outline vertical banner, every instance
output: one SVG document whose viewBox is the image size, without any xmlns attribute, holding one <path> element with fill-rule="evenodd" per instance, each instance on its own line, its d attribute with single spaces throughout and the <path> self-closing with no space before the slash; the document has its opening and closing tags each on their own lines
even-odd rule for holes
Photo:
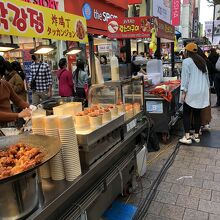
<svg viewBox="0 0 220 220">
<path fill-rule="evenodd" d="M 172 25 L 175 26 L 179 26 L 180 24 L 180 3 L 181 5 L 180 0 L 173 0 L 172 3 Z"/>
</svg>

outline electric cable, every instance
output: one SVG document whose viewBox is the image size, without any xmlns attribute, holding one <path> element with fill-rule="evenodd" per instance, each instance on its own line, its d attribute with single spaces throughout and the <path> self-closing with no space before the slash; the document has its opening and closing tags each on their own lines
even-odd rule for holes
<svg viewBox="0 0 220 220">
<path fill-rule="evenodd" d="M 167 171 L 174 161 L 177 154 L 181 145 L 178 143 L 177 143 L 174 150 L 162 168 L 158 176 L 154 181 L 151 187 L 150 191 L 143 202 L 138 208 L 134 217 L 133 220 L 140 220 L 144 218 L 153 199 L 156 193 L 158 187 Z"/>
</svg>

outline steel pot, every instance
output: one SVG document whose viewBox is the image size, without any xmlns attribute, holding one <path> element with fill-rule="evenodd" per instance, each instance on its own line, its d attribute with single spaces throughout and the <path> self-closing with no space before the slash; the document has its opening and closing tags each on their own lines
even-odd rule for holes
<svg viewBox="0 0 220 220">
<path fill-rule="evenodd" d="M 33 171 L 31 172 L 5 183 L 0 184 L 0 219 L 3 220 L 11 220 L 24 219 L 39 207 L 41 200 L 42 202 L 43 195 L 41 186 L 39 180 L 38 176 L 37 171 Z"/>
</svg>

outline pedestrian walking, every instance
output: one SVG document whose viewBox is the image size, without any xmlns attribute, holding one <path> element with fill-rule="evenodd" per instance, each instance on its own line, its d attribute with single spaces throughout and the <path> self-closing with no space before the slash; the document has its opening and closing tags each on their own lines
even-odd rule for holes
<svg viewBox="0 0 220 220">
<path fill-rule="evenodd" d="M 29 86 L 32 91 L 32 103 L 33 105 L 37 105 L 46 100 L 52 96 L 52 77 L 50 68 L 48 64 L 44 62 L 39 61 L 37 57 L 34 55 L 32 55 L 32 57 L 33 63 L 31 64 L 29 82 Z"/>
</svg>

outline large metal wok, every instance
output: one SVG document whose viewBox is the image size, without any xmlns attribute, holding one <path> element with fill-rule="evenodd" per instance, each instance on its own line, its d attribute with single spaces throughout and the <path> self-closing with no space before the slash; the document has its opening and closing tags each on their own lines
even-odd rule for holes
<svg viewBox="0 0 220 220">
<path fill-rule="evenodd" d="M 44 153 L 45 151 L 45 156 L 42 162 L 36 166 L 19 174 L 0 180 L 0 220 L 9 220 L 26 219 L 26 217 L 39 208 L 42 202 L 43 196 L 41 185 L 38 175 L 37 168 L 54 157 L 61 149 L 61 144 L 58 138 L 39 135 L 22 135 L 18 136 L 0 137 L 0 150 L 4 150 L 8 146 L 18 143 L 23 143 L 32 146 L 40 148 Z"/>
<path fill-rule="evenodd" d="M 17 143 L 23 143 L 31 146 L 40 148 L 45 154 L 45 155 L 41 163 L 34 167 L 23 172 L 0 180 L 0 184 L 6 182 L 16 179 L 23 175 L 27 174 L 27 173 L 32 171 L 38 167 L 42 165 L 54 157 L 61 149 L 61 144 L 59 139 L 58 138 L 40 135 L 18 135 L 16 136 L 0 137 L 0 150 L 5 150 L 8 146 L 13 145 Z"/>
</svg>

